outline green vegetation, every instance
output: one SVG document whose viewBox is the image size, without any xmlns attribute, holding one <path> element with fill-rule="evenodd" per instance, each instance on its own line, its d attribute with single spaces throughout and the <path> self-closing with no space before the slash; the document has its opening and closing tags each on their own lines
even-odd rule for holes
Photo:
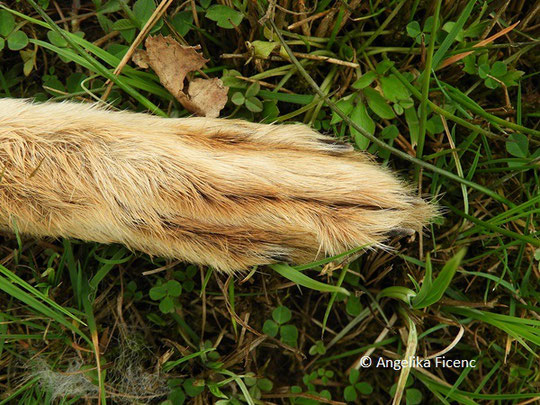
<svg viewBox="0 0 540 405">
<path fill-rule="evenodd" d="M 0 404 L 152 403 L 165 405 L 215 403 L 219 405 L 384 403 L 531 403 L 539 400 L 540 297 L 539 180 L 540 149 L 538 77 L 538 7 L 531 1 L 506 2 L 475 0 L 421 2 L 417 0 L 355 1 L 301 1 L 198 0 L 172 3 L 149 29 L 150 34 L 171 35 L 182 44 L 199 45 L 208 63 L 202 73 L 223 79 L 230 100 L 220 116 L 260 122 L 302 122 L 373 154 L 417 186 L 420 194 L 434 196 L 445 212 L 423 235 L 389 242 L 395 251 L 372 251 L 334 269 L 330 259 L 294 267 L 283 263 L 255 269 L 243 278 L 216 274 L 214 270 L 129 252 L 125 248 L 73 241 L 34 241 L 18 235 L 4 238 L 0 251 Z M 113 73 L 141 30 L 159 9 L 155 0 L 94 0 L 61 2 L 28 0 L 0 2 L 0 97 L 25 97 L 40 100 L 106 100 L 113 108 L 152 112 L 162 116 L 181 117 L 190 115 L 159 82 L 157 75 L 130 62 L 117 74 Z M 378 359 L 400 360 L 414 357 L 435 361 L 436 357 L 474 362 L 462 367 L 376 367 Z M 373 364 L 362 363 L 366 355 Z"/>
</svg>

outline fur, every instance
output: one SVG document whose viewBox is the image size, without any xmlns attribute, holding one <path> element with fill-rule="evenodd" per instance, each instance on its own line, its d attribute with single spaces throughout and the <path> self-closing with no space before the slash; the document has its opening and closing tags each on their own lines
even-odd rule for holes
<svg viewBox="0 0 540 405">
<path fill-rule="evenodd" d="M 200 118 L 165 119 L 139 113 L 109 111 L 90 105 L 70 102 L 37 104 L 17 99 L 0 99 L 0 228 L 34 236 L 70 237 L 103 243 L 120 243 L 152 255 L 177 258 L 229 272 L 247 269 L 251 266 L 284 261 L 299 263 L 311 261 L 324 255 L 335 255 L 358 246 L 382 247 L 389 235 L 406 230 L 420 230 L 436 212 L 433 205 L 417 197 L 389 171 L 376 164 L 366 155 L 302 125 L 265 125 L 236 120 Z"/>
</svg>

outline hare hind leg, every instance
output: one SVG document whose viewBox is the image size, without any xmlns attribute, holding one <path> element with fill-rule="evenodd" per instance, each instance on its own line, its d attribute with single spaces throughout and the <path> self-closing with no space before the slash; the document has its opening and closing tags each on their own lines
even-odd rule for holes
<svg viewBox="0 0 540 405">
<path fill-rule="evenodd" d="M 383 246 L 388 234 L 405 229 L 420 230 L 436 212 L 434 206 L 416 197 L 391 173 L 372 162 L 365 154 L 357 152 L 303 126 L 265 125 L 226 120 L 197 118 L 179 119 L 161 119 L 145 114 L 106 111 L 74 103 L 40 105 L 2 98 L 0 102 L 0 163 L 4 169 L 0 190 L 0 227 L 14 229 L 15 222 L 20 232 L 36 236 L 72 237 L 104 243 L 116 242 L 153 255 L 173 257 L 196 263 L 207 264 L 224 271 L 244 270 L 253 265 L 279 261 L 306 262 L 327 254 L 334 255 L 358 246 Z"/>
</svg>

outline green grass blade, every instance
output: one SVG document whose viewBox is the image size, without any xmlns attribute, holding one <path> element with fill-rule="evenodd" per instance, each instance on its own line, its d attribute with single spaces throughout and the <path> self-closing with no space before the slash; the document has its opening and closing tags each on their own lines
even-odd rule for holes
<svg viewBox="0 0 540 405">
<path fill-rule="evenodd" d="M 458 253 L 451 258 L 445 265 L 437 277 L 422 297 L 417 296 L 413 299 L 412 304 L 413 308 L 417 309 L 421 309 L 434 304 L 441 299 L 452 280 L 466 252 L 466 249 L 461 249 Z"/>
<path fill-rule="evenodd" d="M 422 158 L 425 140 L 427 116 L 428 112 L 427 105 L 429 94 L 432 65 L 433 56 L 434 52 L 436 35 L 438 31 L 440 12 L 442 0 L 437 0 L 433 17 L 433 23 L 429 46 L 427 50 L 426 62 L 424 70 L 420 77 L 422 81 L 422 90 L 419 110 L 420 114 L 419 121 L 419 127 L 418 142 L 416 151 L 416 155 L 418 158 Z"/>
<path fill-rule="evenodd" d="M 82 303 L 87 317 L 89 330 L 90 330 L 92 342 L 92 348 L 96 361 L 96 366 L 98 379 L 99 393 L 99 401 L 102 405 L 106 405 L 106 398 L 107 396 L 105 388 L 105 374 L 102 369 L 100 355 L 100 350 L 98 330 L 94 314 L 93 302 L 90 302 L 90 286 L 86 276 L 83 285 Z"/>
<path fill-rule="evenodd" d="M 165 372 L 169 372 L 174 368 L 183 363 L 195 358 L 202 356 L 202 355 L 216 350 L 216 348 L 209 348 L 184 356 L 177 360 L 171 361 L 167 361 L 163 366 L 163 371 Z"/>
<path fill-rule="evenodd" d="M 18 300 L 26 304 L 30 308 L 35 311 L 42 314 L 65 327 L 78 335 L 91 345 L 93 344 L 90 339 L 81 330 L 66 319 L 61 312 L 52 309 L 44 304 L 28 293 L 14 285 L 9 279 L 0 276 L 0 290 L 2 290 L 9 295 Z"/>
<path fill-rule="evenodd" d="M 132 258 L 133 254 L 129 253 L 126 256 L 126 250 L 123 248 L 121 248 L 116 251 L 111 259 L 107 259 L 101 258 L 95 254 L 94 255 L 98 261 L 102 262 L 103 264 L 90 281 L 89 284 L 90 289 L 93 290 L 97 289 L 98 285 L 108 274 L 115 266 L 124 263 L 128 261 Z"/>
<path fill-rule="evenodd" d="M 305 287 L 311 289 L 322 292 L 336 292 L 344 294 L 348 296 L 350 293 L 344 288 L 322 283 L 311 278 L 307 276 L 298 270 L 288 265 L 284 264 L 271 264 L 270 267 L 275 271 L 284 277 L 297 284 Z"/>
<path fill-rule="evenodd" d="M 294 266 L 292 267 L 296 270 L 301 271 L 308 269 L 311 269 L 317 267 L 343 258 L 347 256 L 361 251 L 367 247 L 367 245 L 364 245 L 357 247 L 340 254 L 323 259 L 313 262 L 302 265 Z"/>
<path fill-rule="evenodd" d="M 3 266 L 0 265 L 0 273 L 7 277 L 11 282 L 19 285 L 31 294 L 36 297 L 51 307 L 76 321 L 81 324 L 86 326 L 86 323 L 78 317 L 62 306 L 58 304 L 40 291 L 31 285 Z"/>
<path fill-rule="evenodd" d="M 420 289 L 412 301 L 414 307 L 414 302 L 422 302 L 425 300 L 432 288 L 432 265 L 430 256 L 429 251 L 426 257 L 425 269 L 425 273 L 423 281 Z"/>
<path fill-rule="evenodd" d="M 451 30 L 445 38 L 436 52 L 433 57 L 432 66 L 434 70 L 436 70 L 441 61 L 445 58 L 447 52 L 450 47 L 458 34 L 464 26 L 468 18 L 470 17 L 472 9 L 476 2 L 476 0 L 470 0 L 464 8 Z"/>
<path fill-rule="evenodd" d="M 326 325 L 330 315 L 331 311 L 332 308 L 336 298 L 337 298 L 337 292 L 333 292 L 331 297 L 329 301 L 323 318 L 321 335 L 325 335 L 324 334 L 326 328 Z M 336 284 L 337 287 L 341 287 L 341 286 L 346 275 L 349 267 L 348 263 L 347 265 L 343 266 L 339 277 Z"/>
</svg>

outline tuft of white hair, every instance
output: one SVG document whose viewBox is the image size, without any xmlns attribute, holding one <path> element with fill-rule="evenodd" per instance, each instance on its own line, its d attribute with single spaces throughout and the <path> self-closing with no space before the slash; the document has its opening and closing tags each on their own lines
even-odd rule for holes
<svg viewBox="0 0 540 405">
<path fill-rule="evenodd" d="M 119 341 L 117 346 L 118 354 L 107 369 L 107 395 L 118 403 L 131 404 L 135 401 L 142 404 L 151 402 L 157 398 L 165 397 L 171 390 L 167 385 L 167 377 L 157 372 L 150 371 L 144 367 L 145 360 L 149 357 L 146 348 L 136 337 L 126 335 Z M 26 364 L 25 380 L 37 379 L 41 388 L 49 394 L 53 400 L 69 397 L 97 397 L 99 393 L 99 387 L 93 383 L 88 375 L 89 370 L 79 358 L 63 359 L 63 362 L 67 364 L 62 371 L 57 370 L 57 366 L 53 367 L 42 357 L 37 357 Z"/>
</svg>

